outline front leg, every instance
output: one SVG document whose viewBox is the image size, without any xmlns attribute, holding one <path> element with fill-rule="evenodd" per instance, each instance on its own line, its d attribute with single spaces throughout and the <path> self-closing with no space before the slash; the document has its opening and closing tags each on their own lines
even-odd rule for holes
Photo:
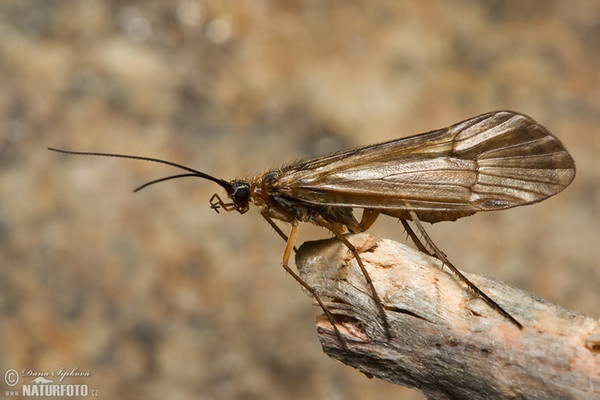
<svg viewBox="0 0 600 400">
<path fill-rule="evenodd" d="M 288 240 L 289 241 L 288 237 L 281 229 L 265 211 L 261 211 L 261 214 L 269 224 L 287 244 Z M 296 251 L 296 249 L 294 246 L 294 251 Z"/>
<path fill-rule="evenodd" d="M 294 245 L 296 240 L 298 231 L 298 221 L 292 221 L 289 236 L 286 236 L 270 217 L 264 214 L 262 214 L 269 224 L 275 228 L 281 236 L 286 239 L 286 245 L 282 259 L 282 265 L 285 271 L 289 274 L 303 287 L 313 296 L 325 314 L 335 331 L 337 337 L 338 337 L 343 348 L 347 351 L 348 347 L 346 342 L 337 327 L 335 319 L 324 303 L 314 289 L 298 276 L 289 266 L 289 261 L 292 251 L 296 249 Z"/>
</svg>

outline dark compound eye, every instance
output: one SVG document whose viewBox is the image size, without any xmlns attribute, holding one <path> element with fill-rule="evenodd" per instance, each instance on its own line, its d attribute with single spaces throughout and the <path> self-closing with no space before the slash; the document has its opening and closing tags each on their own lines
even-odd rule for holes
<svg viewBox="0 0 600 400">
<path fill-rule="evenodd" d="M 243 186 L 236 188 L 233 196 L 233 200 L 237 203 L 244 203 L 248 201 L 250 195 L 250 191 L 248 186 Z"/>
</svg>

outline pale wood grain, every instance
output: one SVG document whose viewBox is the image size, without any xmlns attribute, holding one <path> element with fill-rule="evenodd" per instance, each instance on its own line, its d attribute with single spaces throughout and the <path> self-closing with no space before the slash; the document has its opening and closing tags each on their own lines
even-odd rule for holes
<svg viewBox="0 0 600 400">
<path fill-rule="evenodd" d="M 599 322 L 578 313 L 570 311 L 500 282 L 472 274 L 465 275 L 525 326 L 520 330 L 479 299 L 474 297 L 450 274 L 441 270 L 439 261 L 402 244 L 365 234 L 349 235 L 349 240 L 357 247 L 387 312 L 393 338 L 387 340 L 367 284 L 350 252 L 336 239 L 304 243 L 297 253 L 296 261 L 301 277 L 325 299 L 349 348 L 344 351 L 328 320 L 322 315 L 317 320 L 318 334 L 324 350 L 329 356 L 375 377 L 420 390 L 430 399 L 493 399 L 516 398 L 539 399 L 600 399 L 600 347 L 597 339 L 600 332 Z"/>
</svg>

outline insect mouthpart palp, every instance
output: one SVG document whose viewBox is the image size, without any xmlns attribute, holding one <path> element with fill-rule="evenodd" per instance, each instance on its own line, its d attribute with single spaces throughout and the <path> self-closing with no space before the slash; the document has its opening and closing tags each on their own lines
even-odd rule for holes
<svg viewBox="0 0 600 400">
<path fill-rule="evenodd" d="M 220 213 L 219 210 L 223 204 L 223 202 L 216 192 L 211 198 L 209 201 L 211 209 L 215 210 L 217 212 L 215 213 Z"/>
</svg>

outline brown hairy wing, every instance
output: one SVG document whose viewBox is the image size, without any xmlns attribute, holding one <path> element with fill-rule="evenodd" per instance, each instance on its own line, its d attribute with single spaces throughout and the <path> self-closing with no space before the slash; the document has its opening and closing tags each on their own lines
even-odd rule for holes
<svg viewBox="0 0 600 400">
<path fill-rule="evenodd" d="M 348 150 L 305 161 L 282 168 L 272 184 L 273 192 L 314 204 L 379 209 L 385 214 L 403 218 L 408 218 L 408 210 L 414 210 L 424 221 L 431 222 L 456 219 L 480 211 L 502 209 L 538 202 L 563 190 L 572 180 L 575 174 L 574 162 L 559 140 L 528 116 L 509 111 L 499 111 L 481 115 L 440 130 L 357 149 Z"/>
</svg>

